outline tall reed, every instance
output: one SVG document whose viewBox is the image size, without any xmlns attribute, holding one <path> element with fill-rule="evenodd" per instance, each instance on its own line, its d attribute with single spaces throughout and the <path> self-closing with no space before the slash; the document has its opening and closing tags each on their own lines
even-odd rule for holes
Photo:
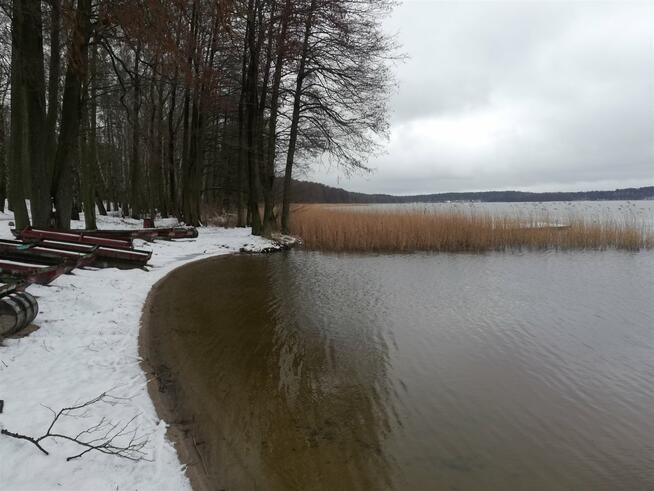
<svg viewBox="0 0 654 491">
<path fill-rule="evenodd" d="M 564 225 L 552 225 L 548 216 L 529 217 L 495 216 L 485 213 L 453 211 L 434 211 L 426 209 L 390 209 L 383 210 L 366 207 L 311 205 L 300 205 L 294 208 L 291 223 L 293 235 L 299 236 L 307 249 L 330 251 L 347 251 L 396 252 L 411 251 L 469 252 L 499 251 L 517 249 L 535 250 L 552 249 L 614 249 L 635 250 L 654 247 L 654 237 L 651 228 L 635 221 L 619 220 L 608 218 L 599 221 L 581 218 L 572 218 Z"/>
</svg>

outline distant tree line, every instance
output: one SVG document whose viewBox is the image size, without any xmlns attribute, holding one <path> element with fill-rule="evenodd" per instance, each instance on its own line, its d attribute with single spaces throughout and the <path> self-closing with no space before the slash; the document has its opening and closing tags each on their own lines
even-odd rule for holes
<svg viewBox="0 0 654 491">
<path fill-rule="evenodd" d="M 349 169 L 365 169 L 365 161 L 388 130 L 386 101 L 392 82 L 389 65 L 395 54 L 394 40 L 385 34 L 380 25 L 394 3 L 389 0 L 0 0 L 0 207 L 7 197 L 19 229 L 30 225 L 69 228 L 72 220 L 83 210 L 87 228 L 95 228 L 96 208 L 101 214 L 118 210 L 135 218 L 149 215 L 176 216 L 190 224 L 199 225 L 205 208 L 236 213 L 239 225 L 252 225 L 253 233 L 269 235 L 279 223 L 287 231 L 294 170 L 299 165 L 324 159 Z M 281 193 L 275 190 L 275 180 L 281 180 Z M 25 201 L 31 204 L 31 219 Z"/>
<path fill-rule="evenodd" d="M 561 192 L 550 192 L 538 193 L 511 191 L 468 192 L 397 196 L 385 194 L 370 194 L 350 192 L 340 188 L 336 188 L 313 182 L 298 181 L 293 184 L 291 202 L 298 203 L 421 203 L 459 201 L 503 202 L 528 202 L 598 200 L 631 200 L 654 199 L 654 186 L 635 188 L 618 189 L 611 191 Z"/>
</svg>

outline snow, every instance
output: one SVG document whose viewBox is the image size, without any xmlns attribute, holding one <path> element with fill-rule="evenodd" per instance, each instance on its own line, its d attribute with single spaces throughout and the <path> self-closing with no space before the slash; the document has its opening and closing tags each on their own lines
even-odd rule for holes
<svg viewBox="0 0 654 491">
<path fill-rule="evenodd" d="M 73 436 L 99 423 L 104 416 L 110 423 L 123 425 L 135 418 L 127 430 L 136 431 L 136 438 L 148 438 L 144 449 L 147 459 L 136 462 L 94 451 L 74 460 L 65 460 L 85 449 L 61 439 L 45 439 L 41 444 L 51 455 L 45 456 L 32 443 L 0 435 L 0 487 L 3 491 L 88 490 L 186 490 L 190 486 L 172 443 L 166 438 L 166 424 L 158 418 L 146 387 L 146 375 L 139 366 L 138 337 L 142 307 L 153 284 L 176 267 L 203 258 L 245 250 L 254 251 L 271 248 L 272 242 L 251 235 L 246 229 L 223 229 L 201 228 L 199 238 L 172 242 L 162 241 L 151 243 L 136 241 L 135 247 L 153 251 L 149 270 L 77 269 L 71 274 L 61 276 L 48 286 L 32 285 L 28 291 L 38 298 L 40 312 L 35 322 L 40 328 L 25 337 L 5 340 L 0 347 L 0 399 L 4 400 L 4 409 L 0 417 L 0 428 L 36 437 L 45 433 L 53 417 L 50 408 L 56 411 L 94 398 L 105 392 L 119 399 L 97 403 L 62 420 L 54 429 Z M 143 222 L 115 217 L 99 217 L 98 228 L 138 228 Z M 8 222 L 13 219 L 10 214 L 0 214 L 0 237 L 11 237 Z M 157 221 L 156 226 L 171 226 L 171 221 Z M 75 222 L 74 228 L 83 228 L 83 222 Z"/>
</svg>

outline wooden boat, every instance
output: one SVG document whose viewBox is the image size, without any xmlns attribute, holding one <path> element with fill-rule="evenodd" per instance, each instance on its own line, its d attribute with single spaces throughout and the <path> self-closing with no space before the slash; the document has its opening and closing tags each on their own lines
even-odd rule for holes
<svg viewBox="0 0 654 491">
<path fill-rule="evenodd" d="M 93 266 L 142 267 L 146 265 L 151 256 L 151 251 L 140 250 L 136 249 L 125 249 L 63 241 L 44 239 L 34 243 L 35 247 L 46 248 L 50 250 L 55 250 L 80 253 L 84 255 L 93 254 L 94 257 Z"/>
<path fill-rule="evenodd" d="M 76 264 L 75 268 L 81 268 L 93 265 L 96 260 L 96 255 L 95 250 L 87 253 L 70 251 L 60 250 L 35 244 L 30 250 L 39 253 L 73 259 Z"/>
<path fill-rule="evenodd" d="M 37 242 L 43 240 L 59 241 L 110 247 L 116 249 L 132 249 L 132 242 L 131 238 L 111 238 L 88 235 L 81 233 L 43 229 L 38 229 L 29 227 L 20 231 L 12 230 L 16 237 L 26 242 Z"/>
<path fill-rule="evenodd" d="M 78 252 L 64 250 L 42 246 L 37 243 L 25 243 L 14 240 L 0 240 L 0 257 L 3 258 L 21 260 L 24 262 L 42 262 L 45 264 L 57 264 L 57 261 L 63 260 L 69 267 L 66 273 L 75 268 L 90 266 L 95 260 L 95 250 Z"/>
<path fill-rule="evenodd" d="M 82 234 L 86 236 L 102 237 L 123 240 L 127 240 L 140 239 L 148 241 L 152 241 L 156 239 L 173 239 L 194 238 L 198 238 L 198 230 L 194 227 L 165 227 L 163 228 L 153 228 L 114 230 L 71 230 L 70 233 Z"/>
<path fill-rule="evenodd" d="M 149 241 L 155 240 L 158 236 L 157 229 L 141 229 L 107 230 L 74 230 L 76 229 L 70 231 L 71 233 L 82 234 L 86 236 L 109 238 L 107 239 L 127 240 L 131 241 L 134 239 L 139 239 Z"/>
<path fill-rule="evenodd" d="M 163 237 L 172 239 L 193 238 L 197 238 L 199 234 L 197 229 L 194 227 L 175 227 L 168 230 L 166 229 L 159 229 L 159 237 Z"/>
<path fill-rule="evenodd" d="M 136 267 L 145 266 L 151 257 L 151 251 L 133 249 L 131 238 L 111 238 L 86 235 L 82 233 L 66 232 L 42 229 L 35 229 L 30 227 L 20 231 L 13 231 L 23 242 L 32 243 L 39 247 L 43 248 L 84 253 L 94 253 L 96 258 L 94 264 L 101 266 Z"/>
<path fill-rule="evenodd" d="M 14 250 L 16 251 L 4 250 L 0 252 L 0 261 L 6 260 L 29 264 L 49 266 L 60 266 L 64 269 L 64 273 L 70 273 L 77 265 L 76 261 L 68 258 L 52 256 L 24 251 Z"/>
<path fill-rule="evenodd" d="M 45 240 L 41 240 L 32 242 L 24 242 L 22 244 L 43 247 L 51 249 L 69 252 L 90 253 L 97 251 L 100 246 L 89 244 L 85 244 L 73 242 L 59 241 L 43 239 Z"/>
<path fill-rule="evenodd" d="M 65 272 L 65 267 L 62 265 L 50 265 L 27 263 L 19 261 L 6 259 L 0 259 L 0 278 L 3 280 L 9 279 L 15 282 L 34 283 L 45 285 L 51 282 Z"/>
<path fill-rule="evenodd" d="M 96 262 L 106 266 L 129 267 L 141 267 L 145 266 L 151 257 L 152 253 L 153 252 L 144 250 L 134 249 L 129 250 L 113 248 L 104 246 L 98 246 L 96 253 L 97 257 Z"/>
</svg>

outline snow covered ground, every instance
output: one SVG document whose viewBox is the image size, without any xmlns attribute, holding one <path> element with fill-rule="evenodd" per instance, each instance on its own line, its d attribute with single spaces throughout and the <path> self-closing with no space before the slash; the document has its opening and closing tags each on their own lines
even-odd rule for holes
<svg viewBox="0 0 654 491">
<path fill-rule="evenodd" d="M 117 425 L 115 432 L 128 425 L 116 443 L 125 444 L 134 436 L 139 441 L 148 441 L 143 448 L 146 458 L 137 462 L 93 451 L 71 461 L 65 460 L 85 449 L 61 439 L 46 439 L 41 444 L 51 455 L 45 456 L 32 443 L 0 435 L 0 489 L 4 491 L 89 490 L 183 490 L 191 488 L 173 446 L 167 439 L 165 423 L 159 420 L 147 392 L 146 377 L 139 364 L 138 339 L 141 310 L 151 286 L 173 269 L 185 263 L 215 255 L 231 253 L 243 248 L 254 251 L 271 246 L 271 242 L 251 235 L 244 229 L 202 228 L 197 239 L 170 242 L 136 243 L 137 248 L 152 249 L 153 253 L 148 271 L 111 269 L 75 270 L 72 275 L 61 276 L 48 286 L 31 285 L 29 292 L 38 297 L 40 312 L 35 322 L 39 329 L 23 338 L 5 340 L 0 347 L 0 400 L 4 400 L 4 409 L 0 417 L 0 428 L 36 437 L 45 433 L 53 418 L 53 411 L 88 401 L 106 392 L 114 397 L 78 411 L 58 422 L 54 431 L 74 436 L 103 422 L 93 437 L 104 436 L 113 425 Z M 99 228 L 118 228 L 141 227 L 141 222 L 113 217 L 99 217 Z M 0 237 L 8 239 L 10 214 L 0 214 Z M 77 222 L 74 227 L 82 228 L 83 222 Z M 82 438 L 91 439 L 87 433 Z"/>
</svg>

